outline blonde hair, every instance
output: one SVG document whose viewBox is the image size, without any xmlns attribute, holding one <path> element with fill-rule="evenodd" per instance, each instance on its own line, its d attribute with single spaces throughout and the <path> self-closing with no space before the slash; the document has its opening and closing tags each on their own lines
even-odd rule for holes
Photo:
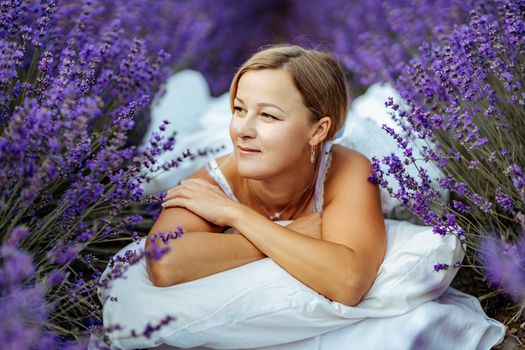
<svg viewBox="0 0 525 350">
<path fill-rule="evenodd" d="M 237 91 L 238 82 L 243 74 L 251 70 L 270 69 L 282 69 L 290 75 L 296 87 L 302 96 L 304 105 L 310 110 L 310 120 L 315 122 L 326 116 L 331 118 L 332 124 L 326 139 L 331 139 L 336 132 L 344 125 L 349 107 L 349 90 L 344 71 L 336 57 L 328 53 L 287 44 L 279 44 L 268 47 L 262 47 L 240 67 L 234 77 L 230 86 L 230 102 L 232 114 L 234 110 L 234 101 Z"/>
</svg>

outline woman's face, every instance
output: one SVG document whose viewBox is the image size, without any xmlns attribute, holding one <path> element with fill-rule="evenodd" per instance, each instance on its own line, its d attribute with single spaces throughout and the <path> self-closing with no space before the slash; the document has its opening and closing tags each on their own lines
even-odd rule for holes
<svg viewBox="0 0 525 350">
<path fill-rule="evenodd" d="M 314 132 L 315 125 L 309 121 L 309 111 L 302 101 L 302 97 L 294 85 L 288 73 L 282 70 L 275 69 L 252 70 L 243 74 L 239 80 L 237 91 L 234 102 L 234 111 L 230 126 L 230 134 L 233 144 L 239 172 L 244 177 L 255 179 L 267 179 L 292 170 L 296 171 L 308 163 L 310 148 L 308 141 Z"/>
</svg>

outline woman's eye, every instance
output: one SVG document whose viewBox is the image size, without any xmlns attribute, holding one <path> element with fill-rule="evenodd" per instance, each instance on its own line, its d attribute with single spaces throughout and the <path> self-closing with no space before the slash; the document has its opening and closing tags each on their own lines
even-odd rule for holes
<svg viewBox="0 0 525 350">
<path fill-rule="evenodd" d="M 266 119 L 273 119 L 277 120 L 277 118 L 271 115 L 264 113 L 262 113 L 261 116 L 262 116 Z"/>
</svg>

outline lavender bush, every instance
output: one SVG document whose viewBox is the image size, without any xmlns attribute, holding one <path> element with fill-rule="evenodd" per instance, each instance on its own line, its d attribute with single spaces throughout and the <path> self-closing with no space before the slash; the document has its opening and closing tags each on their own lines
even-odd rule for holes
<svg viewBox="0 0 525 350">
<path fill-rule="evenodd" d="M 287 1 L 277 0 L 254 1 L 246 0 L 221 0 L 215 1 L 197 0 L 191 2 L 192 12 L 210 19 L 210 24 L 205 44 L 197 47 L 188 60 L 186 65 L 201 72 L 206 78 L 210 86 L 211 94 L 217 96 L 227 91 L 232 77 L 238 68 L 249 56 L 253 52 L 261 46 L 273 43 L 277 40 L 287 40 L 287 35 L 284 31 L 284 23 L 288 20 Z"/>
<path fill-rule="evenodd" d="M 403 67 L 395 85 L 404 101 L 389 99 L 386 103 L 404 131 L 401 136 L 388 127 L 383 128 L 394 138 L 403 152 L 403 158 L 393 154 L 382 159 L 373 158 L 375 173 L 370 180 L 391 189 L 384 179 L 385 172 L 394 175 L 400 187 L 393 195 L 420 217 L 439 234 L 455 234 L 469 246 L 464 266 L 469 266 L 487 277 L 492 284 L 501 287 L 517 301 L 523 303 L 523 291 L 525 287 L 525 252 L 522 247 L 525 231 L 525 177 L 523 171 L 524 164 L 525 96 L 523 85 L 525 77 L 525 1 L 492 1 L 477 1 L 469 13 L 469 23 L 456 26 L 447 35 L 438 30 L 433 40 L 420 45 L 418 54 Z M 420 170 L 418 179 L 408 176 L 405 167 L 433 161 L 446 175 L 440 179 L 430 179 L 424 170 Z M 424 140 L 427 144 L 422 148 L 423 159 L 415 159 L 409 142 L 416 139 Z M 441 200 L 435 188 L 451 190 L 451 199 L 446 204 Z M 450 268 L 438 263 L 435 270 Z"/>
<path fill-rule="evenodd" d="M 448 32 L 454 25 L 466 22 L 470 6 L 468 2 L 456 0 L 446 0 L 438 2 L 426 0 L 366 1 L 344 1 L 338 0 L 322 1 L 270 0 L 262 2 L 223 0 L 216 1 L 198 0 L 187 2 L 165 0 L 151 3 L 135 0 L 125 6 L 125 11 L 132 18 L 136 18 L 137 22 L 129 21 L 126 30 L 132 32 L 143 31 L 147 33 L 147 45 L 157 49 L 162 48 L 171 53 L 185 52 L 184 60 L 178 60 L 177 66 L 194 68 L 202 73 L 209 82 L 212 95 L 216 96 L 228 90 L 230 81 L 238 66 L 247 59 L 249 55 L 261 46 L 281 41 L 298 43 L 306 47 L 319 47 L 328 49 L 337 55 L 353 77 L 352 86 L 362 88 L 376 82 L 392 81 L 398 77 L 403 63 L 413 56 L 422 41 L 438 32 Z M 178 43 L 170 38 L 173 32 L 182 34 L 195 28 L 202 29 L 200 38 L 191 44 Z M 181 25 L 173 30 L 172 18 L 180 19 Z M 154 27 L 148 24 L 153 21 L 157 23 Z M 140 15 L 152 13 L 156 16 Z"/>
<path fill-rule="evenodd" d="M 286 33 L 291 39 L 300 38 L 304 33 L 308 33 L 307 39 L 328 48 L 338 56 L 343 64 L 351 73 L 353 89 L 364 87 L 377 82 L 394 82 L 401 73 L 403 64 L 413 57 L 418 47 L 424 40 L 433 36 L 437 33 L 447 33 L 454 25 L 465 23 L 468 16 L 469 2 L 458 0 L 433 1 L 429 0 L 359 1 L 331 0 L 320 3 L 288 0 L 291 18 L 286 25 Z"/>
<path fill-rule="evenodd" d="M 174 58 L 152 44 L 148 45 L 138 35 L 144 20 L 137 8 L 159 11 L 174 10 L 177 15 L 162 22 L 174 21 L 170 28 L 176 29 L 170 39 L 179 45 L 190 47 L 193 39 L 203 37 L 204 27 L 197 25 L 189 32 L 179 10 L 179 3 L 161 8 L 138 2 L 66 1 L 57 6 L 55 1 L 30 1 L 3 1 L 0 5 L 0 171 L 0 309 L 11 317 L 0 322 L 0 343 L 12 349 L 84 347 L 86 330 L 100 329 L 101 310 L 95 296 L 96 286 L 106 285 L 128 266 L 147 254 L 158 259 L 165 250 L 159 248 L 127 257 L 109 278 L 99 282 L 102 268 L 107 264 L 108 243 L 138 239 L 137 227 L 144 219 L 133 208 L 150 204 L 149 215 L 156 215 L 161 195 L 143 197 L 141 183 L 148 180 L 143 168 L 168 168 L 177 164 L 156 165 L 156 156 L 174 146 L 174 135 L 153 134 L 146 147 L 137 147 L 132 134 L 141 129 L 138 122 L 147 119 L 147 108 L 162 92 L 162 83 L 170 72 L 170 68 L 185 57 Z M 151 332 L 157 329 L 155 325 L 139 332 Z M 181 159 L 194 156 L 187 152 Z M 179 237 L 169 233 L 166 239 Z M 134 27 L 136 32 L 125 30 Z"/>
<path fill-rule="evenodd" d="M 228 90 L 230 81 L 238 66 L 248 58 L 249 54 L 263 45 L 282 41 L 294 43 L 307 47 L 328 49 L 338 56 L 353 78 L 352 85 L 354 89 L 365 87 L 376 82 L 391 81 L 399 76 L 402 64 L 415 54 L 419 44 L 438 30 L 445 32 L 455 25 L 467 21 L 469 6 L 467 2 L 458 0 L 431 1 L 427 0 L 363 1 L 330 0 L 326 1 L 271 0 L 262 2 L 223 0 L 215 1 L 197 0 L 191 2 L 191 14 L 207 25 L 206 45 L 195 47 L 185 64 L 203 73 L 210 85 L 212 95 L 216 96 Z M 167 34 L 157 32 L 162 41 Z"/>
</svg>

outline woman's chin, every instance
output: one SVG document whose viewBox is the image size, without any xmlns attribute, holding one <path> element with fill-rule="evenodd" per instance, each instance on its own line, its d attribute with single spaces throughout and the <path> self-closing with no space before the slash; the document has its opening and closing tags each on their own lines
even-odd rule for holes
<svg viewBox="0 0 525 350">
<path fill-rule="evenodd" d="M 267 169 L 261 168 L 260 164 L 242 164 L 242 162 L 238 162 L 237 164 L 237 168 L 239 175 L 245 178 L 256 180 L 262 180 L 268 177 L 269 174 L 267 174 Z"/>
</svg>

